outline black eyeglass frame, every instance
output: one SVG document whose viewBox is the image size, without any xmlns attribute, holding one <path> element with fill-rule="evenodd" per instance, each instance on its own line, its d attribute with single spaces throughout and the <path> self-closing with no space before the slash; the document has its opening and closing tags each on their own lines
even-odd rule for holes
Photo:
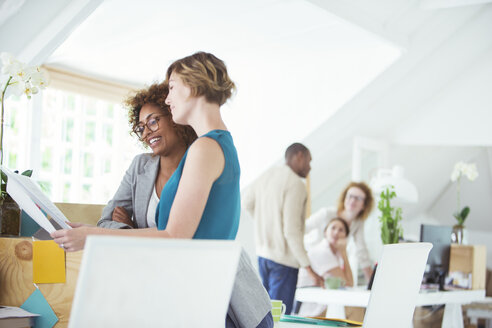
<svg viewBox="0 0 492 328">
<path fill-rule="evenodd" d="M 159 122 L 161 117 L 165 116 L 167 115 L 161 114 L 157 114 L 159 115 L 154 115 L 149 118 L 145 123 L 141 122 L 138 123 L 133 129 L 133 131 L 137 137 L 141 140 L 143 140 L 142 137 L 146 127 L 150 130 L 148 131 L 154 132 L 158 130 L 159 128 Z M 154 129 L 151 125 L 148 124 L 155 120 L 155 125 Z M 139 128 L 142 128 L 142 131 L 138 131 Z"/>
</svg>

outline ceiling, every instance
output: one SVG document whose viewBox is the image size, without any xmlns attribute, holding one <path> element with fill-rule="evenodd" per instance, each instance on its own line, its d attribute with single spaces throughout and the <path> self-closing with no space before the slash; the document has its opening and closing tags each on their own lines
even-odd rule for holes
<svg viewBox="0 0 492 328">
<path fill-rule="evenodd" d="M 242 185 L 246 185 L 263 170 L 282 157 L 284 150 L 290 143 L 302 140 L 346 102 L 398 58 L 401 50 L 383 39 L 339 18 L 309 1 L 299 0 L 282 1 L 276 0 L 216 0 L 158 1 L 106 0 L 85 20 L 81 23 L 49 57 L 44 64 L 69 70 L 93 77 L 139 87 L 163 79 L 166 68 L 174 60 L 201 50 L 213 53 L 226 62 L 231 76 L 238 86 L 238 92 L 223 111 L 226 123 L 234 136 L 242 167 Z"/>
<path fill-rule="evenodd" d="M 492 5 L 489 0 L 296 0 L 208 1 L 203 3 L 195 0 L 180 1 L 74 0 L 48 0 L 50 5 L 34 0 L 0 0 L 0 48 L 19 55 L 20 60 L 33 63 L 46 63 L 105 80 L 138 86 L 162 79 L 166 67 L 174 60 L 198 50 L 209 51 L 224 59 L 238 87 L 238 93 L 223 111 L 226 122 L 234 136 L 242 165 L 242 186 L 246 185 L 267 167 L 281 160 L 285 146 L 294 141 L 302 141 L 311 149 L 313 157 L 310 183 L 312 210 L 335 203 L 339 192 L 351 178 L 353 161 L 352 153 L 354 136 L 382 140 L 390 145 L 389 165 L 403 164 L 406 175 L 419 190 L 419 202 L 403 209 L 405 221 L 416 229 L 427 217 L 436 223 L 452 225 L 456 191 L 448 178 L 454 164 L 461 160 L 476 162 L 480 176 L 474 183 L 463 186 L 462 201 L 473 208 L 466 228 L 486 234 L 484 240 L 489 240 L 492 187 L 492 110 L 492 37 Z M 366 221 L 366 242 L 379 237 L 375 210 L 373 230 Z M 372 157 L 362 157 L 366 174 L 375 165 Z M 1 12 L 10 3 L 11 12 L 20 9 L 13 19 Z"/>
</svg>

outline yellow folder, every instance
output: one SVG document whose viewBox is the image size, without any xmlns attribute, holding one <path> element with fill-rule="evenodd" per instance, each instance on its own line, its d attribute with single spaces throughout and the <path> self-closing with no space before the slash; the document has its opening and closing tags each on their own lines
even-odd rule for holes
<svg viewBox="0 0 492 328">
<path fill-rule="evenodd" d="M 33 283 L 66 283 L 65 258 L 65 251 L 61 248 L 52 240 L 48 240 L 44 241 L 33 241 Z"/>
</svg>

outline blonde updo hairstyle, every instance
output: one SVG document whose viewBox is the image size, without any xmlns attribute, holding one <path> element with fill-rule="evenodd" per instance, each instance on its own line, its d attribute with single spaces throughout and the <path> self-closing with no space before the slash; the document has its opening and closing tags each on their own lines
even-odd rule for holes
<svg viewBox="0 0 492 328">
<path fill-rule="evenodd" d="M 234 83 L 228 75 L 226 66 L 224 62 L 212 54 L 204 52 L 199 52 L 176 61 L 168 68 L 166 81 L 169 81 L 171 74 L 176 73 L 191 90 L 191 95 L 195 97 L 204 96 L 207 101 L 211 103 L 215 103 L 221 106 L 231 97 L 236 88 Z"/>
</svg>

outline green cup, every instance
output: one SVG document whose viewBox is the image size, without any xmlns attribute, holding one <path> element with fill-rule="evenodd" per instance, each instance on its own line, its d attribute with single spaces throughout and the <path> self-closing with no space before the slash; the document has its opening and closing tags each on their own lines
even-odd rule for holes
<svg viewBox="0 0 492 328">
<path fill-rule="evenodd" d="M 282 303 L 282 300 L 271 300 L 272 309 L 271 311 L 274 323 L 279 322 L 282 314 L 283 315 L 285 313 L 286 309 L 286 305 Z"/>
<path fill-rule="evenodd" d="M 338 289 L 345 286 L 345 280 L 339 277 L 326 277 L 325 280 L 325 288 L 328 289 Z"/>
</svg>

